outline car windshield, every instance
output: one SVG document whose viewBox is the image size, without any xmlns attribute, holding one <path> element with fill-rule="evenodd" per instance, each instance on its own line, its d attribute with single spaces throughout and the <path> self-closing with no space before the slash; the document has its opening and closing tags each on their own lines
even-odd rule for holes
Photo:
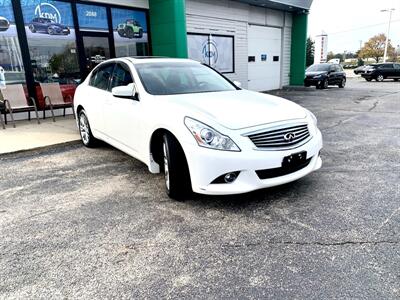
<svg viewBox="0 0 400 300">
<path fill-rule="evenodd" d="M 311 66 L 305 71 L 309 72 L 322 71 L 329 71 L 330 69 L 330 65 L 328 64 L 316 64 Z"/>
<path fill-rule="evenodd" d="M 43 22 L 46 23 L 55 23 L 55 21 L 51 19 L 43 19 Z"/>
<path fill-rule="evenodd" d="M 148 63 L 138 64 L 135 66 L 142 82 L 147 92 L 154 95 L 169 95 L 178 94 L 201 93 L 209 92 L 232 91 L 236 89 L 231 83 L 222 76 L 210 68 L 198 63 L 177 62 L 159 62 L 155 63 Z"/>
</svg>

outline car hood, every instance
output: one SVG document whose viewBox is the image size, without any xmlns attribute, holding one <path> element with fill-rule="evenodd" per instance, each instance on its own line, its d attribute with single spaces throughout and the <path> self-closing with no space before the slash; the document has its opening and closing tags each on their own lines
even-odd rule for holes
<svg viewBox="0 0 400 300">
<path fill-rule="evenodd" d="M 305 73 L 307 77 L 308 76 L 312 76 L 323 75 L 327 74 L 327 71 L 310 71 Z"/>
<path fill-rule="evenodd" d="M 50 26 L 48 27 L 57 27 L 66 28 L 68 27 L 59 23 L 52 23 L 48 25 Z"/>
<path fill-rule="evenodd" d="M 306 117 L 306 111 L 300 106 L 290 101 L 275 96 L 244 90 L 238 90 L 236 91 L 189 94 L 166 96 L 168 100 L 179 106 L 187 116 L 194 118 L 204 116 L 212 119 L 219 124 L 230 129 L 241 129 L 269 123 L 295 119 L 302 119 Z"/>
</svg>

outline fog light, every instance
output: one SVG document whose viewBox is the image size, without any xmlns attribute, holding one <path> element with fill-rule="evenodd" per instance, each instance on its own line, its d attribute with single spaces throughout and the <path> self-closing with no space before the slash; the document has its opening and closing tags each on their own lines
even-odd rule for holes
<svg viewBox="0 0 400 300">
<path fill-rule="evenodd" d="M 224 176 L 224 181 L 227 183 L 231 183 L 236 180 L 237 176 L 235 173 L 229 173 Z"/>
<path fill-rule="evenodd" d="M 240 171 L 236 171 L 234 172 L 230 172 L 222 175 L 217 178 L 210 183 L 212 184 L 226 184 L 233 183 L 237 178 L 240 173 Z"/>
</svg>

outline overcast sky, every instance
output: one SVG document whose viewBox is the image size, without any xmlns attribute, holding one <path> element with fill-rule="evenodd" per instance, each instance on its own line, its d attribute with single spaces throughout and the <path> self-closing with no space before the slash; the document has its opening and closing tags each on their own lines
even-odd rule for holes
<svg viewBox="0 0 400 300">
<path fill-rule="evenodd" d="M 315 35 L 319 35 L 323 29 L 328 35 L 328 51 L 338 52 L 342 53 L 344 50 L 354 52 L 358 50 L 360 46 L 360 41 L 365 42 L 374 35 L 387 32 L 389 13 L 380 12 L 381 9 L 393 8 L 397 9 L 392 13 L 392 20 L 390 34 L 390 38 L 394 47 L 400 44 L 400 0 L 336 0 L 332 1 L 324 0 L 314 0 L 310 11 L 308 29 L 308 34 L 314 39 Z"/>
</svg>

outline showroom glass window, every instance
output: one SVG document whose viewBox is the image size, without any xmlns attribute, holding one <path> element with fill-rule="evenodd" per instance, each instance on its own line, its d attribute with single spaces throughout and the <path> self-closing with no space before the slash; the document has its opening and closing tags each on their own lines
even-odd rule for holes
<svg viewBox="0 0 400 300">
<path fill-rule="evenodd" d="M 0 72 L 4 74 L 4 78 L 0 78 L 0 88 L 4 88 L 8 84 L 12 84 L 21 83 L 25 85 L 25 72 L 22 60 L 22 57 L 16 29 L 14 15 L 11 0 L 0 1 Z"/>
<path fill-rule="evenodd" d="M 21 0 L 21 6 L 23 14 L 25 27 L 32 66 L 38 97 L 39 99 L 41 94 L 38 83 L 59 82 L 64 96 L 73 96 L 76 86 L 80 79 L 80 72 L 79 67 L 75 33 L 73 23 L 72 11 L 70 3 L 61 1 Z"/>
<path fill-rule="evenodd" d="M 148 35 L 147 20 L 146 13 L 143 11 L 127 9 L 112 8 L 112 23 L 114 30 L 114 37 L 116 57 L 133 56 L 142 56 L 149 55 Z"/>
<path fill-rule="evenodd" d="M 107 12 L 106 7 L 95 5 L 83 4 L 77 3 L 77 12 L 78 16 L 79 28 L 82 31 L 91 31 L 108 32 L 108 27 Z"/>
<path fill-rule="evenodd" d="M 189 58 L 206 64 L 214 68 L 222 73 L 234 73 L 234 36 L 217 35 L 193 33 L 188 33 L 188 52 Z"/>
</svg>

